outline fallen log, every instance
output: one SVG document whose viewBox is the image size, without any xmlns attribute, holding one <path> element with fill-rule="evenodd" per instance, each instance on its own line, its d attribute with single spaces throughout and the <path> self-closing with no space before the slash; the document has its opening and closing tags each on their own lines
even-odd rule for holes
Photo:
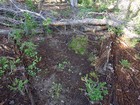
<svg viewBox="0 0 140 105">
<path fill-rule="evenodd" d="M 13 30 L 8 30 L 0 29 L 0 35 L 7 35 Z"/>
<path fill-rule="evenodd" d="M 90 32 L 101 31 L 109 29 L 107 27 L 107 26 L 84 26 L 84 32 Z"/>
<path fill-rule="evenodd" d="M 81 25 L 85 24 L 94 25 L 107 25 L 115 27 L 122 25 L 122 22 L 114 21 L 115 20 L 104 19 L 106 18 L 102 19 L 97 19 L 85 18 L 87 19 L 77 20 L 64 20 L 52 22 L 50 25 L 57 26 L 72 25 L 70 26 L 77 25 Z"/>
</svg>

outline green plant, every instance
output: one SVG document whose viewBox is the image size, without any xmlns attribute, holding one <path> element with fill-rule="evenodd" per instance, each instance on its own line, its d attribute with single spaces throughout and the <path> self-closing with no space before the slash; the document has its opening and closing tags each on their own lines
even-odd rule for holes
<svg viewBox="0 0 140 105">
<path fill-rule="evenodd" d="M 77 53 L 83 55 L 85 54 L 87 49 L 88 43 L 88 37 L 84 36 L 75 36 L 77 37 L 73 37 L 71 42 L 70 42 L 68 46 L 70 46 L 68 47 L 75 51 L 75 53 Z"/>
<path fill-rule="evenodd" d="M 23 35 L 19 33 L 21 32 L 18 30 L 17 30 L 13 32 L 12 35 L 13 40 L 17 41 L 16 42 L 15 45 L 19 47 L 18 48 L 17 50 L 21 50 L 19 51 L 23 53 L 20 55 L 19 56 L 21 57 L 21 61 L 19 61 L 23 63 L 24 62 L 23 59 L 28 59 L 29 61 L 29 59 L 31 60 L 27 63 L 29 64 L 23 65 L 27 68 L 25 68 L 27 71 L 28 75 L 33 76 L 35 76 L 37 72 L 41 71 L 39 70 L 41 69 L 37 68 L 37 65 L 40 60 L 41 62 L 41 57 L 38 57 L 37 54 L 38 54 L 36 50 L 37 44 L 36 46 L 33 42 L 29 41 L 22 42 L 22 39 Z M 14 65 L 14 62 L 10 62 L 11 64 L 11 68 L 16 68 L 16 65 Z"/>
<path fill-rule="evenodd" d="M 89 17 L 93 17 L 92 13 L 91 15 L 90 13 L 97 11 L 96 10 L 95 8 L 91 8 L 83 7 L 79 7 L 79 11 L 77 15 L 79 18 Z"/>
<path fill-rule="evenodd" d="M 53 31 L 51 30 L 50 30 L 49 26 L 51 22 L 52 22 L 50 18 L 47 18 L 47 19 L 43 21 L 43 23 L 44 31 L 48 33 L 49 34 Z"/>
<path fill-rule="evenodd" d="M 5 57 L 0 57 L 0 77 L 3 76 L 4 72 L 8 69 L 8 63 L 9 63 L 7 58 Z"/>
<path fill-rule="evenodd" d="M 37 68 L 37 64 L 40 60 L 41 62 L 41 57 L 39 57 L 36 55 L 34 60 L 33 60 L 31 64 L 28 65 L 27 70 L 29 75 L 31 76 L 35 76 L 37 72 L 41 71 L 41 69 Z"/>
<path fill-rule="evenodd" d="M 5 1 L 7 0 L 0 0 L 0 4 L 3 3 L 7 2 Z"/>
<path fill-rule="evenodd" d="M 140 22 L 137 23 L 134 30 L 136 34 L 140 34 Z M 140 21 L 140 20 L 139 20 Z"/>
<path fill-rule="evenodd" d="M 125 43 L 130 47 L 135 47 L 140 41 L 140 39 L 136 38 L 130 38 L 132 39 L 128 38 L 124 38 Z"/>
<path fill-rule="evenodd" d="M 29 75 L 31 76 L 35 76 L 38 71 L 41 71 L 39 70 L 41 69 L 37 68 L 37 64 L 40 60 L 41 62 L 41 57 L 38 57 L 37 54 L 36 49 L 36 45 L 34 43 L 30 42 L 26 42 L 22 43 L 22 45 L 20 46 L 20 50 L 23 51 L 24 54 L 29 57 L 32 58 L 32 61 L 29 63 L 27 68 L 26 68 L 28 72 Z"/>
<path fill-rule="evenodd" d="M 88 55 L 88 60 L 91 62 L 95 62 L 97 58 L 95 54 L 93 54 L 93 52 Z"/>
<path fill-rule="evenodd" d="M 103 16 L 96 16 L 97 19 L 103 19 L 105 17 Z"/>
<path fill-rule="evenodd" d="M 81 2 L 82 6 L 88 7 L 93 5 L 94 1 L 93 3 L 93 0 L 82 0 Z"/>
<path fill-rule="evenodd" d="M 104 99 L 102 98 L 109 93 L 108 92 L 106 85 L 106 82 L 100 82 L 96 81 L 98 82 L 92 80 L 90 77 L 89 79 L 87 74 L 86 76 L 82 78 L 82 82 L 83 80 L 85 82 L 86 90 L 86 95 L 89 97 L 90 101 L 94 103 L 99 101 Z"/>
<path fill-rule="evenodd" d="M 59 83 L 57 83 L 53 82 L 52 86 L 51 90 L 52 88 L 52 97 L 57 98 L 57 100 L 60 96 L 60 94 L 62 90 L 62 85 Z"/>
<path fill-rule="evenodd" d="M 21 33 L 23 32 L 20 30 L 14 29 L 16 30 L 12 31 L 11 36 L 14 41 L 16 41 L 16 44 L 19 45 L 21 44 L 21 40 L 23 36 Z"/>
<path fill-rule="evenodd" d="M 125 68 L 130 68 L 131 64 L 127 61 L 129 60 L 125 60 L 123 58 L 120 62 L 121 65 Z"/>
<path fill-rule="evenodd" d="M 101 12 L 105 12 L 107 9 L 107 5 L 105 4 L 100 4 L 98 7 L 97 11 Z"/>
<path fill-rule="evenodd" d="M 108 29 L 109 32 L 113 33 L 118 36 L 121 36 L 123 33 L 123 27 L 121 26 L 116 28 L 109 26 Z"/>
<path fill-rule="evenodd" d="M 27 85 L 28 81 L 29 80 L 22 80 L 15 78 L 15 80 L 12 85 L 8 85 L 8 88 L 9 86 L 10 90 L 19 91 L 22 93 L 20 94 L 24 94 L 23 90 L 26 83 Z"/>
<path fill-rule="evenodd" d="M 37 24 L 34 19 L 30 14 L 25 12 L 24 14 L 25 20 L 23 27 L 23 28 L 26 33 L 26 35 L 30 35 L 29 34 L 33 35 L 34 34 L 33 31 L 34 33 L 33 28 L 34 30 L 37 26 Z"/>
<path fill-rule="evenodd" d="M 135 47 L 140 41 L 140 39 L 133 39 L 129 40 L 131 41 L 131 47 Z"/>
<path fill-rule="evenodd" d="M 35 11 L 36 9 L 36 7 L 33 1 L 34 0 L 26 0 L 25 3 L 30 10 Z"/>
<path fill-rule="evenodd" d="M 67 64 L 68 64 L 70 63 L 66 61 L 62 61 L 64 62 L 58 64 L 57 67 L 58 65 L 58 69 L 63 70 L 64 70 Z"/>
<path fill-rule="evenodd" d="M 9 60 L 9 64 L 10 74 L 14 73 L 12 72 L 15 71 L 16 71 L 17 65 L 18 64 L 20 64 L 20 59 L 19 58 L 17 59 Z"/>
<path fill-rule="evenodd" d="M 29 42 L 25 41 L 27 42 L 22 43 L 20 47 L 20 50 L 24 52 L 24 54 L 30 57 L 35 57 L 37 55 L 36 48 L 37 47 L 33 42 Z"/>
<path fill-rule="evenodd" d="M 67 9 L 61 10 L 59 11 L 60 15 L 64 18 L 70 17 L 72 12 L 73 11 L 69 8 Z"/>
<path fill-rule="evenodd" d="M 94 78 L 98 81 L 99 81 L 99 77 L 98 79 L 99 75 L 95 72 L 90 72 L 90 75 L 88 75 L 92 78 Z"/>
<path fill-rule="evenodd" d="M 135 53 L 135 58 L 139 60 L 140 60 L 140 53 L 136 54 Z"/>
</svg>

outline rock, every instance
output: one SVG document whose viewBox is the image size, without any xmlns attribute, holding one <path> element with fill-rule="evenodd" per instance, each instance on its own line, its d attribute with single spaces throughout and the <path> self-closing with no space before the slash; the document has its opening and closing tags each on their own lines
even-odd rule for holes
<svg viewBox="0 0 140 105">
<path fill-rule="evenodd" d="M 12 99 L 9 103 L 9 105 L 15 105 L 15 101 L 13 100 Z"/>
</svg>

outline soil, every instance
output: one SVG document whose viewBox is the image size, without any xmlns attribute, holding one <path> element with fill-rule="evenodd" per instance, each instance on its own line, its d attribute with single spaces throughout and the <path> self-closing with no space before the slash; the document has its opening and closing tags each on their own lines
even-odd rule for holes
<svg viewBox="0 0 140 105">
<path fill-rule="evenodd" d="M 140 43 L 138 43 L 135 48 L 131 48 L 122 42 L 126 42 L 120 38 L 122 37 L 111 37 L 107 31 L 101 31 L 93 33 L 89 32 L 83 33 L 85 34 L 78 33 L 72 30 L 73 34 L 61 34 L 56 31 L 49 35 L 45 36 L 35 36 L 33 39 L 38 46 L 37 50 L 42 59 L 37 66 L 42 69 L 34 78 L 30 78 L 30 82 L 29 87 L 33 96 L 34 102 L 35 100 L 35 105 L 92 105 L 84 91 L 81 91 L 81 89 L 85 89 L 85 85 L 83 81 L 81 81 L 81 77 L 82 77 L 89 73 L 94 71 L 98 72 L 99 71 L 94 69 L 96 69 L 96 65 L 101 66 L 99 65 L 104 65 L 107 55 L 106 50 L 111 41 L 111 51 L 109 55 L 109 62 L 112 66 L 113 70 L 112 72 L 109 68 L 104 74 L 102 70 L 99 74 L 100 76 L 99 80 L 103 82 L 107 82 L 107 86 L 109 93 L 104 99 L 104 100 L 99 103 L 93 105 L 139 105 L 140 101 L 140 74 L 139 70 L 140 66 L 140 60 L 134 55 L 139 55 L 140 49 Z M 30 99 L 28 94 L 26 91 L 25 95 L 21 95 L 19 92 L 10 90 L 8 87 L 9 84 L 11 84 L 11 81 L 15 76 L 20 78 L 21 74 L 17 73 L 9 77 L 7 73 L 0 81 L 0 105 L 31 105 Z M 77 54 L 72 50 L 68 46 L 69 42 L 71 41 L 73 37 L 78 36 L 82 35 L 87 36 L 89 40 L 88 43 L 87 52 L 85 55 L 81 55 Z M 17 56 L 13 52 L 13 46 L 11 42 L 10 43 L 7 36 L 0 35 L 0 56 L 6 56 L 13 57 Z M 93 65 L 94 62 L 88 61 L 90 52 L 94 54 L 98 57 L 97 61 L 100 64 Z M 123 67 L 119 62 L 123 59 L 127 59 L 131 64 L 131 68 L 127 69 Z M 54 84 L 61 84 L 60 93 L 59 97 L 55 97 L 55 93 L 53 90 Z M 105 57 L 101 56 L 105 53 Z M 67 15 L 66 18 L 70 18 Z M 103 33 L 102 35 L 98 33 Z"/>
<path fill-rule="evenodd" d="M 39 79 L 36 81 L 35 79 L 35 87 L 37 90 L 37 95 L 40 101 L 38 104 L 39 105 L 57 105 L 58 103 L 61 105 L 83 105 L 87 104 L 88 105 L 89 103 L 87 99 L 84 95 L 79 89 L 83 87 L 84 85 L 81 81 L 81 76 L 85 75 L 87 73 L 92 70 L 92 68 L 86 58 L 86 57 L 75 54 L 74 52 L 68 49 L 68 44 L 67 39 L 65 35 L 54 35 L 50 38 L 45 38 L 43 42 L 38 46 L 40 46 L 39 49 L 40 55 L 43 55 L 43 62 L 41 62 L 45 70 L 40 74 L 42 75 L 38 77 L 44 77 Z M 62 93 L 59 99 L 52 99 L 51 96 L 48 95 L 53 82 L 62 84 Z M 64 69 L 59 68 L 58 65 L 64 63 L 62 62 L 66 62 L 69 64 L 64 65 Z M 72 36 L 71 35 L 68 39 L 70 40 Z M 44 88 L 45 86 L 45 90 Z"/>
</svg>

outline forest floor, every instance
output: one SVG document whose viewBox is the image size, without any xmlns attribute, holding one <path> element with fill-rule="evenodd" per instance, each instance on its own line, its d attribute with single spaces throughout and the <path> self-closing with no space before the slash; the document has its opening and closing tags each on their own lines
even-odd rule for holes
<svg viewBox="0 0 140 105">
<path fill-rule="evenodd" d="M 54 31 L 49 35 L 44 36 L 40 35 L 35 36 L 32 40 L 38 45 L 37 51 L 42 58 L 38 66 L 41 70 L 35 77 L 31 78 L 30 85 L 31 91 L 36 105 L 92 105 L 89 100 L 89 99 L 81 89 L 85 89 L 85 85 L 81 78 L 87 74 L 89 74 L 92 72 L 99 72 L 95 70 L 94 62 L 89 59 L 95 55 L 98 57 L 97 61 L 101 63 L 105 63 L 106 58 L 102 56 L 105 54 L 107 56 L 106 50 L 110 43 L 111 43 L 110 49 L 109 60 L 108 62 L 112 65 L 113 71 L 108 68 L 107 72 L 103 75 L 101 70 L 99 74 L 99 80 L 102 82 L 106 82 L 109 93 L 99 104 L 106 105 L 139 105 L 140 101 L 140 52 L 140 41 L 133 47 L 131 47 L 132 44 L 130 39 L 130 44 L 129 44 L 125 34 L 121 37 L 114 37 L 111 33 L 106 30 L 102 30 L 93 32 L 81 32 L 79 28 L 78 29 L 66 27 L 64 25 L 64 30 L 61 30 L 62 27 Z M 7 86 L 10 81 L 6 76 L 0 81 L 0 105 L 31 105 L 30 100 L 27 94 L 23 95 L 15 91 L 11 91 Z M 46 5 L 48 6 L 44 6 L 44 13 L 53 20 L 70 19 L 79 19 L 89 17 L 89 15 L 84 14 L 88 11 L 82 10 L 85 12 L 78 12 L 78 14 L 74 14 L 76 10 L 70 11 L 69 6 L 63 5 L 55 7 Z M 88 36 L 88 43 L 87 50 L 86 54 L 82 55 L 77 54 L 69 48 L 68 44 L 71 42 L 72 38 L 78 36 Z M 0 56 L 5 56 L 14 57 L 17 55 L 14 55 L 11 43 L 7 40 L 9 40 L 7 36 L 1 35 L 0 38 Z M 128 68 L 124 68 L 120 63 L 121 60 L 128 60 L 132 66 Z M 98 18 L 103 18 L 103 16 L 97 16 L 90 15 L 91 17 Z"/>
</svg>

